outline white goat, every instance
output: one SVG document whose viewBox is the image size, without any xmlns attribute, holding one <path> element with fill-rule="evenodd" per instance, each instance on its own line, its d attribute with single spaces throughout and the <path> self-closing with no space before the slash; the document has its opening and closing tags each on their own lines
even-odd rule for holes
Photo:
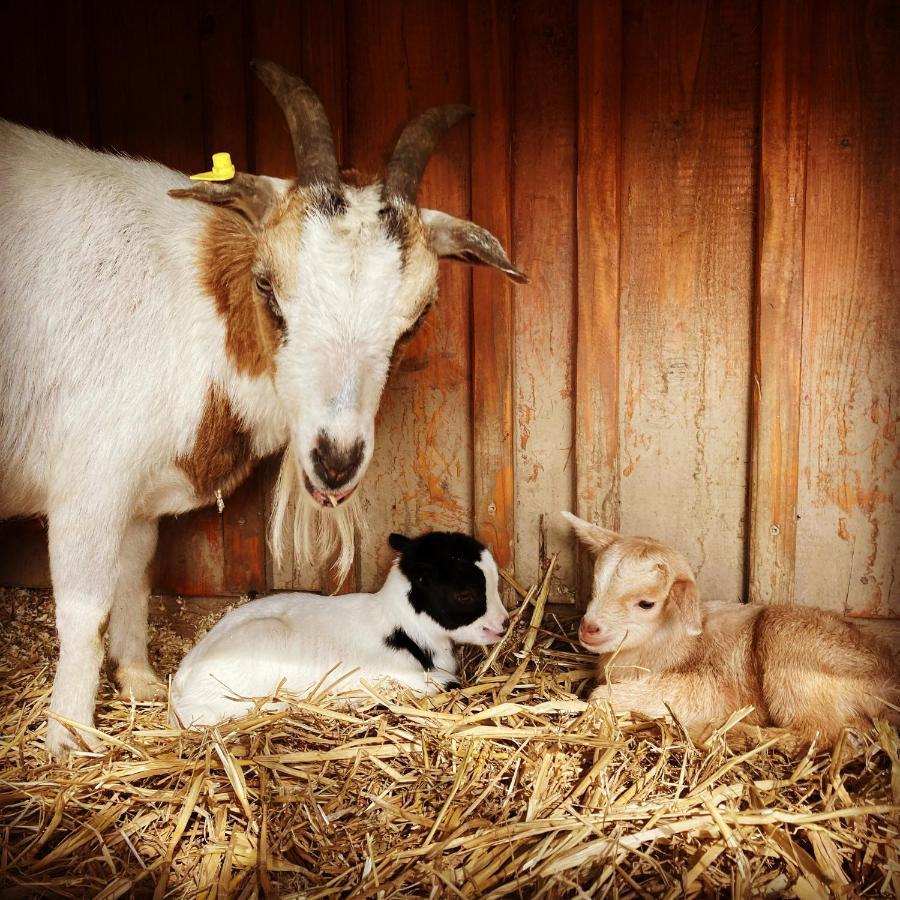
<svg viewBox="0 0 900 900">
<path fill-rule="evenodd" d="M 91 725 L 106 626 L 111 657 L 121 692 L 143 700 L 160 689 L 146 654 L 147 567 L 155 549 L 158 518 L 205 505 L 234 489 L 260 457 L 286 447 L 271 534 L 276 553 L 289 493 L 298 493 L 295 538 L 308 555 L 318 540 L 324 553 L 342 541 L 341 569 L 350 565 L 355 517 L 348 500 L 365 472 L 373 451 L 374 419 L 393 353 L 435 300 L 438 256 L 487 264 L 523 281 L 493 236 L 470 223 L 414 206 L 419 179 L 436 140 L 469 110 L 456 106 L 432 109 L 412 121 L 402 133 L 382 183 L 359 187 L 342 182 L 324 109 L 307 86 L 272 63 L 259 63 L 256 70 L 280 103 L 293 136 L 299 178 L 289 181 L 240 174 L 228 183 L 196 183 L 155 163 L 94 152 L 0 120 L 0 517 L 47 515 L 60 652 L 50 709 L 64 718 Z M 76 743 L 72 733 L 53 719 L 46 734 L 49 750 L 58 756 Z"/>
<path fill-rule="evenodd" d="M 490 552 L 474 539 L 459 533 L 431 533 L 412 540 L 396 533 L 390 536 L 391 546 L 400 553 L 380 592 L 332 597 L 290 593 L 251 602 L 226 614 L 186 656 L 172 682 L 172 722 L 186 726 L 211 725 L 245 714 L 255 706 L 254 698 L 270 697 L 278 688 L 302 695 L 323 684 L 341 691 L 359 688 L 361 680 L 393 679 L 425 695 L 456 685 L 457 668 L 453 643 L 490 644 L 501 640 L 508 618 L 498 594 L 498 570 Z M 282 705 L 269 701 L 266 709 Z"/>
</svg>

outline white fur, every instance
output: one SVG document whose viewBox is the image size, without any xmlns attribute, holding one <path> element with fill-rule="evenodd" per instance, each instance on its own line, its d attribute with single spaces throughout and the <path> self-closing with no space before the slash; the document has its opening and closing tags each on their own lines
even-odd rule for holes
<svg viewBox="0 0 900 900">
<path fill-rule="evenodd" d="M 340 692 L 358 689 L 362 682 L 390 678 L 423 694 L 437 693 L 457 676 L 453 643 L 487 644 L 496 641 L 508 618 L 499 596 L 497 566 L 486 549 L 477 565 L 485 573 L 487 609 L 482 617 L 466 627 L 447 631 L 425 613 L 417 613 L 408 601 L 410 583 L 395 563 L 380 591 L 371 595 L 361 593 L 328 598 L 310 594 L 282 594 L 251 602 L 226 614 L 186 656 L 174 678 L 171 692 L 172 720 L 185 726 L 210 725 L 248 713 L 259 699 L 271 698 L 278 688 L 303 696 L 320 685 Z M 426 672 L 411 653 L 386 646 L 384 640 L 398 627 L 434 656 L 434 671 Z M 265 708 L 280 705 L 270 701 Z"/>
</svg>

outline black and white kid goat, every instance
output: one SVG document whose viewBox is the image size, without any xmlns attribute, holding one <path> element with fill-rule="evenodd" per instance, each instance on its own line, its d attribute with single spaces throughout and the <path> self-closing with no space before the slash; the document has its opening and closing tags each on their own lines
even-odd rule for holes
<svg viewBox="0 0 900 900">
<path fill-rule="evenodd" d="M 465 534 L 435 532 L 413 539 L 392 533 L 389 544 L 399 555 L 381 589 L 373 594 L 361 593 L 332 597 L 290 592 L 249 603 L 226 614 L 186 656 L 174 678 L 171 693 L 173 721 L 187 727 L 215 724 L 244 714 L 254 708 L 254 699 L 270 696 L 279 688 L 302 696 L 324 682 L 341 691 L 359 688 L 361 680 L 393 679 L 422 694 L 434 694 L 456 683 L 457 665 L 452 646 L 459 643 L 490 645 L 502 639 L 508 618 L 498 593 L 498 568 L 486 547 Z"/>
</svg>

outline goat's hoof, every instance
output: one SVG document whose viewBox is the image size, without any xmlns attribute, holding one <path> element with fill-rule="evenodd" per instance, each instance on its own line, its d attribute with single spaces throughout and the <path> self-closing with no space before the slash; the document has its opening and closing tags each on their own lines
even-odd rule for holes
<svg viewBox="0 0 900 900">
<path fill-rule="evenodd" d="M 119 665 L 115 672 L 114 679 L 117 685 L 119 697 L 126 700 L 145 701 L 162 700 L 166 694 L 166 685 L 150 667 L 131 667 Z"/>
<path fill-rule="evenodd" d="M 80 742 L 69 728 L 54 719 L 49 719 L 46 738 L 46 747 L 51 758 L 58 762 L 65 762 L 68 758 L 71 751 L 82 750 L 86 747 L 92 751 L 96 750 L 101 746 L 101 742 L 95 735 L 79 730 Z"/>
</svg>

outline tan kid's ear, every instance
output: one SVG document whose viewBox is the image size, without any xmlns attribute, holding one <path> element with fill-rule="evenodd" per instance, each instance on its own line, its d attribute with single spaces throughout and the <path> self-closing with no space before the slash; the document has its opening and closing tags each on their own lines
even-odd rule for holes
<svg viewBox="0 0 900 900">
<path fill-rule="evenodd" d="M 567 511 L 562 511 L 561 514 L 573 528 L 578 538 L 587 546 L 597 553 L 602 553 L 620 537 L 616 532 L 606 529 L 582 519 Z"/>
<path fill-rule="evenodd" d="M 440 211 L 423 208 L 419 210 L 421 219 L 429 233 L 434 251 L 441 258 L 453 259 L 475 265 L 487 265 L 499 270 L 512 280 L 519 283 L 528 283 L 528 277 L 511 263 L 498 239 L 487 230 L 471 222 L 456 218 Z"/>
<path fill-rule="evenodd" d="M 176 199 L 186 199 L 195 200 L 230 210 L 245 219 L 255 228 L 259 226 L 277 196 L 277 191 L 271 178 L 238 173 L 234 178 L 225 182 L 199 181 L 186 188 L 169 190 L 168 195 Z"/>
<path fill-rule="evenodd" d="M 674 612 L 683 623 L 687 634 L 691 636 L 696 636 L 702 633 L 702 612 L 698 588 L 693 578 L 680 577 L 674 582 L 670 590 L 667 603 L 674 606 Z"/>
</svg>

